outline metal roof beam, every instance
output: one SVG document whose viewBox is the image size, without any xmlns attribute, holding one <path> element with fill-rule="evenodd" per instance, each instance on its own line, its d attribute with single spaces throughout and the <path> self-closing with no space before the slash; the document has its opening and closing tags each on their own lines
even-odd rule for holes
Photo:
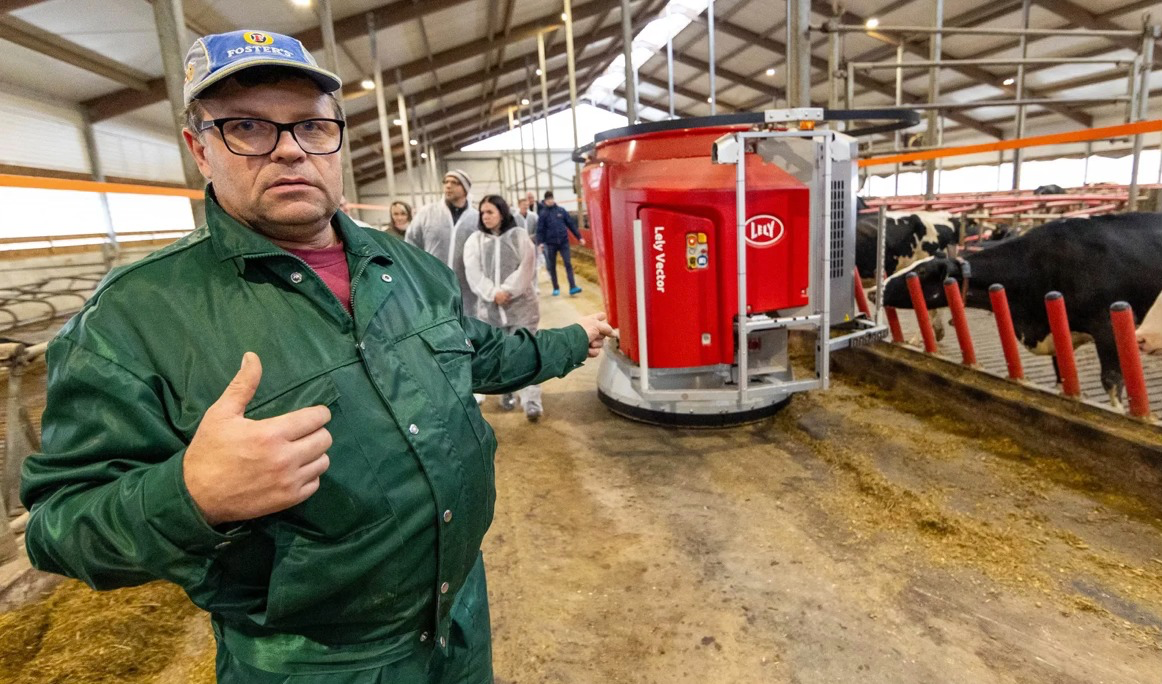
<svg viewBox="0 0 1162 684">
<path fill-rule="evenodd" d="M 148 80 L 146 91 L 122 90 L 93 98 L 82 103 L 94 123 L 123 114 L 165 99 L 164 78 Z M 422 3 L 414 3 L 410 0 L 398 0 L 393 3 L 370 10 L 376 15 L 376 26 L 381 29 L 409 21 L 428 12 L 433 12 L 460 4 L 469 0 L 426 0 Z M 336 39 L 340 41 L 366 34 L 366 10 L 358 14 L 335 22 Z M 311 50 L 318 50 L 322 45 L 321 28 L 315 27 L 294 35 Z"/>
<path fill-rule="evenodd" d="M 1014 86 L 997 85 L 997 76 L 978 66 L 966 65 L 957 65 L 950 68 L 961 73 L 978 82 L 994 86 L 1015 97 L 1016 91 Z M 928 49 L 894 37 L 869 31 L 868 36 L 894 46 L 903 44 L 905 51 L 928 59 Z M 1073 108 L 1047 104 L 1048 108 L 1086 127 L 1092 127 L 1093 116 Z M 844 11 L 841 16 L 841 21 L 850 24 L 866 24 L 866 18 L 849 11 Z M 812 7 L 817 12 L 824 13 L 829 12 L 831 6 L 824 0 L 812 0 Z M 1044 93 L 1026 86 L 1025 97 L 1045 97 Z M 956 58 L 942 50 L 938 58 L 942 60 Z M 941 115 L 950 118 L 946 113 Z"/>
<path fill-rule="evenodd" d="M 0 0 L 0 13 L 9 13 L 44 2 L 44 0 Z"/>
<path fill-rule="evenodd" d="M 1103 16 L 1095 15 L 1082 7 L 1068 0 L 1032 0 L 1036 4 L 1066 20 L 1071 25 L 1093 30 L 1125 30 L 1125 28 Z M 1129 49 L 1135 52 L 1140 52 L 1142 45 L 1142 41 L 1127 37 L 1113 37 L 1108 39 L 1115 46 Z M 1159 50 L 1155 49 L 1154 67 L 1162 67 L 1162 54 Z"/>
<path fill-rule="evenodd" d="M 99 53 L 64 39 L 58 34 L 48 32 L 35 25 L 10 15 L 0 15 L 0 38 L 7 40 L 39 53 L 109 79 L 128 87 L 134 91 L 149 92 L 149 75 L 124 65 Z"/>
<path fill-rule="evenodd" d="M 778 55 L 786 55 L 786 48 L 783 44 L 728 22 L 716 22 L 716 28 L 728 34 Z M 1004 139 L 1004 132 L 997 127 L 984 124 L 961 113 L 947 113 L 946 118 L 998 139 Z M 856 73 L 856 82 L 865 88 L 894 98 L 895 92 L 894 84 L 878 81 L 869 76 Z M 827 60 L 812 54 L 810 58 L 812 67 L 826 74 L 829 67 Z M 918 97 L 905 93 L 905 104 L 921 101 Z"/>
<path fill-rule="evenodd" d="M 398 68 L 404 80 L 420 75 L 432 69 L 438 69 L 482 55 L 499 45 L 510 45 L 534 37 L 539 33 L 557 30 L 564 26 L 559 13 L 542 17 L 513 28 L 507 37 L 490 45 L 485 41 L 476 39 L 434 55 L 430 61 L 426 57 L 395 67 L 390 67 L 383 72 L 386 78 L 394 78 L 394 71 Z M 592 0 L 574 10 L 575 20 L 586 19 L 602 12 L 609 6 L 615 4 L 617 0 Z M 344 93 L 347 97 L 368 94 L 358 84 L 350 84 L 344 87 Z"/>
</svg>

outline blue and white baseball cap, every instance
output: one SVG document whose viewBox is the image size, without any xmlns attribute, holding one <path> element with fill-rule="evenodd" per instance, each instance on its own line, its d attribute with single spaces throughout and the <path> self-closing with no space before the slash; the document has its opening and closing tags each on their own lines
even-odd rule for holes
<svg viewBox="0 0 1162 684">
<path fill-rule="evenodd" d="M 282 34 L 255 30 L 241 30 L 211 35 L 200 38 L 193 44 L 187 54 L 185 70 L 184 101 L 187 106 L 209 87 L 246 69 L 261 66 L 285 67 L 299 70 L 314 80 L 324 92 L 334 92 L 342 88 L 342 80 L 335 74 L 319 67 L 316 61 L 299 40 Z"/>
</svg>

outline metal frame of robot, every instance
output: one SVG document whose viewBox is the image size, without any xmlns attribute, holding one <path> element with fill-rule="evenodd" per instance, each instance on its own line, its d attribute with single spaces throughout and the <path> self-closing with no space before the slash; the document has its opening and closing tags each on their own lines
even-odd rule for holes
<svg viewBox="0 0 1162 684">
<path fill-rule="evenodd" d="M 740 330 L 737 322 L 738 389 L 702 389 L 660 390 L 651 388 L 646 318 L 644 252 L 641 220 L 634 221 L 634 253 L 639 364 L 634 364 L 616 349 L 607 348 L 604 363 L 614 362 L 645 402 L 701 402 L 708 407 L 706 414 L 754 410 L 756 400 L 770 399 L 768 405 L 780 402 L 795 392 L 829 388 L 830 351 L 884 339 L 888 329 L 882 322 L 878 302 L 874 321 L 854 315 L 852 323 L 859 329 L 839 337 L 831 338 L 831 235 L 832 203 L 830 197 L 835 148 L 832 144 L 850 137 L 826 128 L 807 130 L 748 131 L 728 134 L 717 140 L 711 153 L 716 163 L 733 163 L 736 167 L 736 246 L 738 262 L 738 311 L 747 311 L 747 266 L 745 232 L 746 198 L 745 150 L 748 141 L 791 138 L 812 139 L 825 146 L 826 154 L 816 155 L 811 190 L 829 193 L 819 201 L 821 212 L 811 211 L 811 232 L 815 235 L 818 221 L 818 241 L 812 241 L 811 260 L 818 260 L 818 269 L 812 269 L 812 311 L 807 315 L 773 319 L 763 314 L 749 316 Z M 748 339 L 751 332 L 779 329 L 816 329 L 815 380 L 765 381 L 760 387 L 751 387 Z M 763 116 L 767 124 L 824 120 L 825 110 L 818 108 L 767 110 Z M 877 283 L 883 280 L 883 233 L 881 216 Z M 671 376 L 688 373 L 692 376 L 706 372 L 703 368 L 664 371 Z M 850 184 L 850 206 L 854 206 L 855 186 Z"/>
</svg>

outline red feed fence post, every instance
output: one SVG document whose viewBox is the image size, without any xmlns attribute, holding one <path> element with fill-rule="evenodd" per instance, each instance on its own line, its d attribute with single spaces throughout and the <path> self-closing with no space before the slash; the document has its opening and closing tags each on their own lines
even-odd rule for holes
<svg viewBox="0 0 1162 684">
<path fill-rule="evenodd" d="M 894 307 L 886 307 L 885 305 L 884 309 L 888 322 L 893 343 L 904 343 L 904 338 L 897 311 Z"/>
<path fill-rule="evenodd" d="M 949 277 L 944 282 L 945 293 L 953 319 L 959 345 L 962 352 L 962 360 L 964 365 L 973 367 L 977 363 L 975 352 L 958 283 L 954 278 Z"/>
<path fill-rule="evenodd" d="M 938 350 L 934 332 L 919 280 L 918 274 L 910 273 L 906 277 L 906 282 L 923 339 L 925 352 L 935 354 Z"/>
<path fill-rule="evenodd" d="M 1004 287 L 1000 284 L 992 284 L 989 289 L 990 300 L 1003 350 L 1010 380 L 1023 380 L 1023 368 L 1018 349 L 1018 343 L 1015 333 Z"/>
<path fill-rule="evenodd" d="M 872 319 L 871 309 L 861 281 L 862 281 L 858 267 L 853 267 L 853 285 L 855 297 L 859 311 L 863 313 L 868 319 Z"/>
<path fill-rule="evenodd" d="M 1149 402 L 1139 350 L 1136 339 L 1135 328 L 1132 308 L 1127 302 L 1119 301 L 1110 306 L 1111 321 L 1113 325 L 1119 360 L 1129 401 L 1129 413 L 1136 418 L 1150 418 Z"/>
<path fill-rule="evenodd" d="M 1052 291 L 1045 296 L 1045 304 L 1051 330 L 1054 346 L 1054 354 L 1063 384 L 1063 393 L 1066 397 L 1075 398 L 1080 398 L 1081 392 L 1073 350 L 1072 337 L 1069 327 L 1065 304 L 1062 294 L 1056 291 Z"/>
</svg>

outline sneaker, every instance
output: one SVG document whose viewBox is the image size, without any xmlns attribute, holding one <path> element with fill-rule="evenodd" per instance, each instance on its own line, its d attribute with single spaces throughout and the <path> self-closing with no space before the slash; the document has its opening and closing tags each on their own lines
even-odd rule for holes
<svg viewBox="0 0 1162 684">
<path fill-rule="evenodd" d="M 528 406 L 525 411 L 526 417 L 529 422 L 537 422 L 542 414 L 542 408 L 535 406 Z"/>
<path fill-rule="evenodd" d="M 516 396 L 510 393 L 502 395 L 500 402 L 501 409 L 505 411 L 510 411 L 514 409 L 516 405 Z"/>
<path fill-rule="evenodd" d="M 560 292 L 560 290 L 558 289 L 553 289 L 552 292 L 552 296 L 559 296 Z"/>
<path fill-rule="evenodd" d="M 577 286 L 572 286 L 574 287 L 570 288 L 569 293 L 572 297 L 582 292 L 582 288 L 581 288 Z"/>
</svg>

